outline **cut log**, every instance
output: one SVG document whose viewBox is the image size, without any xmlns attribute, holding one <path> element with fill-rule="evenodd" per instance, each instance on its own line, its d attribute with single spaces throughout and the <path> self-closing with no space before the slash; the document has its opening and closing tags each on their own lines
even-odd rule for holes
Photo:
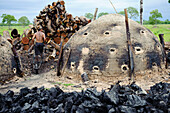
<svg viewBox="0 0 170 113">
<path fill-rule="evenodd" d="M 55 59 L 56 55 L 56 50 L 57 49 L 53 48 L 53 52 L 52 53 L 49 57 L 51 59 Z"/>
<path fill-rule="evenodd" d="M 78 16 L 76 16 L 75 19 L 76 23 L 80 23 L 80 20 Z"/>
<path fill-rule="evenodd" d="M 20 42 L 20 37 L 12 39 L 12 45 L 14 45 L 14 46 Z"/>
<path fill-rule="evenodd" d="M 20 36 L 23 37 L 27 37 L 27 36 L 31 31 L 31 29 L 26 29 L 22 32 L 24 33 Z"/>
<path fill-rule="evenodd" d="M 47 28 L 52 32 L 56 32 L 52 29 L 51 24 L 51 20 L 49 20 L 47 26 Z"/>
<path fill-rule="evenodd" d="M 11 44 L 12 46 L 12 39 L 11 38 L 7 38 L 7 39 Z"/>
<path fill-rule="evenodd" d="M 29 50 L 29 45 L 24 45 L 24 49 L 23 47 L 24 50 Z"/>
<path fill-rule="evenodd" d="M 29 44 L 29 39 L 27 37 L 23 37 L 21 41 L 23 45 L 24 44 Z"/>
<path fill-rule="evenodd" d="M 49 39 L 48 44 L 51 44 L 55 49 L 60 50 L 60 46 L 53 41 L 54 40 L 50 40 Z"/>
<path fill-rule="evenodd" d="M 53 2 L 52 5 L 54 7 L 58 4 L 55 2 Z"/>
<path fill-rule="evenodd" d="M 81 16 L 79 18 L 81 22 L 86 23 L 88 22 L 84 19 L 87 17 Z"/>
<path fill-rule="evenodd" d="M 34 49 L 35 44 L 33 43 L 28 50 L 28 54 L 29 53 Z"/>
<path fill-rule="evenodd" d="M 48 56 L 45 60 L 45 62 L 48 62 L 49 61 L 49 57 Z"/>
<path fill-rule="evenodd" d="M 65 3 L 63 0 L 59 0 L 58 3 L 60 3 L 62 5 L 66 4 Z"/>
</svg>

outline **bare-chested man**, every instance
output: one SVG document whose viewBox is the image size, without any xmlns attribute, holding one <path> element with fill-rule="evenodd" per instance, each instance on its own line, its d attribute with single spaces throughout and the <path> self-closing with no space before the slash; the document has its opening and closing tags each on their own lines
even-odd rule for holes
<svg viewBox="0 0 170 113">
<path fill-rule="evenodd" d="M 36 59 L 38 63 L 38 55 L 41 55 L 41 58 L 44 58 L 42 57 L 43 55 L 43 51 L 44 41 L 46 40 L 45 35 L 42 31 L 42 28 L 40 28 L 39 27 L 38 32 L 35 33 L 33 37 L 33 41 L 36 37 L 35 51 Z"/>
</svg>

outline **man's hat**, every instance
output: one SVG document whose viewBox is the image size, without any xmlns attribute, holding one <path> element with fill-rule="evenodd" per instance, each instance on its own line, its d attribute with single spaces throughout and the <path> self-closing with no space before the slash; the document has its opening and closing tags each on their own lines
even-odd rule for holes
<svg viewBox="0 0 170 113">
<path fill-rule="evenodd" d="M 18 36 L 18 30 L 17 29 L 13 29 L 11 33 L 11 35 L 13 38 L 17 38 Z"/>
</svg>

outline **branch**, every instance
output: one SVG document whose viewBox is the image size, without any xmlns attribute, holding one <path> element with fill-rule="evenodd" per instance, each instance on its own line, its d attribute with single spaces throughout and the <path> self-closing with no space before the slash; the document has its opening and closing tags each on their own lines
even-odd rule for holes
<svg viewBox="0 0 170 113">
<path fill-rule="evenodd" d="M 112 6 L 118 15 L 118 13 L 116 9 L 112 3 L 111 0 L 109 0 Z"/>
</svg>

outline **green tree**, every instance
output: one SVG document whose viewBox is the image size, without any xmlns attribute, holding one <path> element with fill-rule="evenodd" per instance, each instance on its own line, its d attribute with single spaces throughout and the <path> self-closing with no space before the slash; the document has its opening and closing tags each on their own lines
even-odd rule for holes
<svg viewBox="0 0 170 113">
<path fill-rule="evenodd" d="M 143 20 L 143 24 L 145 25 L 149 24 L 149 21 L 145 20 Z"/>
<path fill-rule="evenodd" d="M 117 13 L 125 16 L 125 12 L 123 11 L 119 11 L 121 12 Z"/>
<path fill-rule="evenodd" d="M 5 22 L 9 27 L 10 30 L 11 22 L 16 22 L 17 21 L 13 15 L 2 14 L 1 18 L 3 18 L 2 21 L 3 25 Z"/>
<path fill-rule="evenodd" d="M 151 16 L 150 15 L 149 20 L 150 24 L 154 24 L 153 25 L 158 23 L 159 22 L 158 18 L 162 18 L 162 14 L 158 12 L 158 9 L 156 9 L 150 12 Z"/>
<path fill-rule="evenodd" d="M 139 15 L 139 13 L 136 8 L 132 7 L 128 7 L 127 10 L 128 16 L 131 20 L 133 18 L 136 19 Z M 123 11 L 121 11 L 117 14 L 125 15 L 125 12 Z"/>
<path fill-rule="evenodd" d="M 167 18 L 164 23 L 166 24 L 170 24 L 170 22 Z"/>
<path fill-rule="evenodd" d="M 2 14 L 1 18 L 4 18 L 6 15 L 7 14 Z"/>
<path fill-rule="evenodd" d="M 98 14 L 98 18 L 104 15 L 110 14 L 106 12 L 102 12 Z"/>
<path fill-rule="evenodd" d="M 135 20 L 139 15 L 139 13 L 137 9 L 133 7 L 128 7 L 127 10 L 128 14 L 130 19 L 134 18 Z"/>
<path fill-rule="evenodd" d="M 85 13 L 85 17 L 88 18 L 92 20 L 93 18 L 93 14 L 89 13 Z"/>
<path fill-rule="evenodd" d="M 22 16 L 22 17 L 18 19 L 18 22 L 21 26 L 22 24 L 24 28 L 25 26 L 28 25 L 29 25 L 30 22 L 26 16 Z"/>
<path fill-rule="evenodd" d="M 168 1 L 170 4 L 170 0 Z"/>
</svg>

